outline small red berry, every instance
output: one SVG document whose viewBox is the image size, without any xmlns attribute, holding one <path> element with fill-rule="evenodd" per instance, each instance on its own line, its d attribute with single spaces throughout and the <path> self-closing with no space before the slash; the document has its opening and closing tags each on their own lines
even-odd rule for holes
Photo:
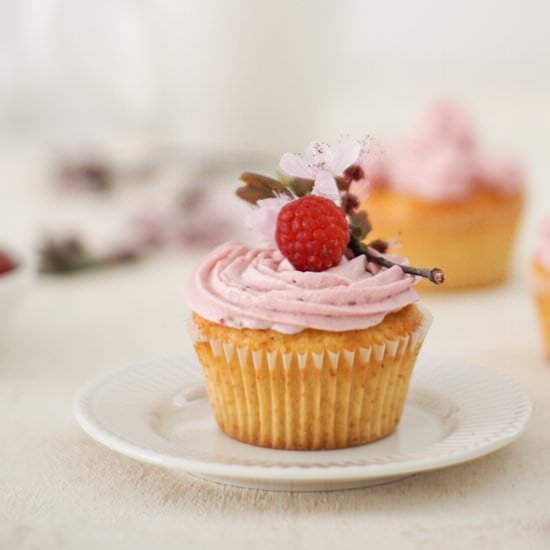
<svg viewBox="0 0 550 550">
<path fill-rule="evenodd" d="M 0 250 L 0 275 L 7 273 L 15 269 L 16 265 L 13 259 L 4 252 Z"/>
<path fill-rule="evenodd" d="M 344 212 L 331 200 L 315 195 L 309 195 L 286 204 L 281 210 L 277 219 L 276 234 L 276 242 L 281 252 L 298 271 L 323 271 L 338 264 L 346 250 L 349 242 L 349 226 Z"/>
</svg>

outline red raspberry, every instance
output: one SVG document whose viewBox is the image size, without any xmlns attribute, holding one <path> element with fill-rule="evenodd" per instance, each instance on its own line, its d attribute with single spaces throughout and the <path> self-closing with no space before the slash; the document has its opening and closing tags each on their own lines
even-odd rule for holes
<svg viewBox="0 0 550 550">
<path fill-rule="evenodd" d="M 0 250 L 0 275 L 7 273 L 13 270 L 16 266 L 15 262 L 12 260 L 10 256 Z"/>
<path fill-rule="evenodd" d="M 287 204 L 282 208 L 277 219 L 276 236 L 276 242 L 281 252 L 292 264 L 298 271 L 322 271 L 334 266 L 340 262 L 349 242 L 349 226 L 343 211 L 328 199 L 314 195 L 308 195 Z"/>
</svg>

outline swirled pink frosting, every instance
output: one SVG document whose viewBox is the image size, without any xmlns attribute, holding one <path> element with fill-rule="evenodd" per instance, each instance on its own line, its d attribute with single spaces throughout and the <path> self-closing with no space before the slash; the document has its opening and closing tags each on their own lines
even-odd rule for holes
<svg viewBox="0 0 550 550">
<path fill-rule="evenodd" d="M 550 271 L 550 215 L 547 215 L 540 224 L 538 236 L 535 251 L 535 256 L 546 269 Z"/>
<path fill-rule="evenodd" d="M 488 154 L 480 148 L 476 138 L 474 127 L 466 114 L 457 105 L 441 102 L 433 105 L 408 138 L 398 145 L 390 149 L 386 166 L 387 183 L 396 190 L 430 201 L 451 201 L 464 200 L 474 191 L 479 188 L 486 188 L 502 194 L 514 193 L 521 185 L 522 174 L 519 165 L 507 158 Z"/>
<path fill-rule="evenodd" d="M 387 269 L 366 262 L 363 256 L 348 260 L 344 258 L 339 265 L 322 272 L 299 272 L 274 248 L 252 249 L 240 243 L 230 242 L 217 248 L 204 259 L 190 276 L 186 293 L 188 303 L 192 310 L 210 321 L 238 328 L 271 329 L 284 333 L 295 333 L 307 328 L 331 331 L 342 331 L 368 328 L 381 322 L 388 313 L 396 311 L 417 300 L 418 296 L 412 287 L 415 281 L 414 277 L 406 274 L 397 266 Z"/>
</svg>

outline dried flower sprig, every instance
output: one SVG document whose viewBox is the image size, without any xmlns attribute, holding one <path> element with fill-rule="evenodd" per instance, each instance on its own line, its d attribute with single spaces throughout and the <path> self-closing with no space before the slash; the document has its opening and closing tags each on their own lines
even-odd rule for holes
<svg viewBox="0 0 550 550">
<path fill-rule="evenodd" d="M 400 264 L 392 261 L 382 255 L 380 248 L 383 247 L 387 249 L 387 244 L 385 241 L 377 240 L 365 245 L 350 233 L 350 241 L 348 247 L 354 253 L 355 257 L 363 254 L 369 261 L 386 268 L 397 266 L 401 268 L 403 272 L 416 276 L 424 278 L 437 285 L 444 283 L 445 278 L 443 270 L 436 268 L 420 268 L 412 266 Z"/>
<path fill-rule="evenodd" d="M 437 285 L 442 284 L 445 279 L 444 272 L 438 268 L 421 268 L 397 263 L 384 256 L 390 246 L 385 240 L 377 239 L 367 244 L 364 241 L 372 229 L 366 212 L 359 209 L 360 202 L 356 196 L 348 190 L 354 181 L 364 180 L 366 176 L 362 167 L 357 162 L 345 166 L 340 170 L 335 169 L 334 155 L 331 156 L 328 145 L 318 150 L 310 148 L 310 164 L 305 163 L 295 155 L 285 154 L 281 160 L 281 167 L 287 167 L 286 172 L 293 171 L 295 177 L 278 179 L 248 172 L 243 173 L 240 179 L 246 184 L 238 188 L 236 192 L 239 197 L 256 206 L 259 201 L 285 196 L 291 200 L 317 193 L 322 195 L 321 186 L 325 190 L 331 186 L 334 190 L 331 197 L 339 197 L 341 207 L 349 222 L 350 233 L 346 256 L 351 258 L 363 255 L 368 261 L 386 268 L 397 266 L 405 273 L 426 279 Z M 349 156 L 351 150 L 349 146 L 342 154 Z M 302 174 L 315 177 L 302 177 Z"/>
<path fill-rule="evenodd" d="M 71 273 L 84 270 L 95 269 L 134 261 L 140 258 L 139 251 L 129 248 L 120 248 L 101 255 L 91 254 L 81 237 L 74 235 L 59 238 L 47 237 L 39 247 L 40 262 L 39 269 L 43 273 Z"/>
</svg>

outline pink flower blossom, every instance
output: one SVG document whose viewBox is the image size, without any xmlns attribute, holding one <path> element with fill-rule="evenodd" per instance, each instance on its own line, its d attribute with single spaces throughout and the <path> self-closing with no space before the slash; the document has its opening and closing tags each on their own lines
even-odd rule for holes
<svg viewBox="0 0 550 550">
<path fill-rule="evenodd" d="M 277 219 L 280 211 L 283 207 L 294 199 L 286 195 L 281 194 L 273 198 L 259 200 L 256 205 L 248 215 L 245 220 L 246 225 L 265 241 L 271 243 L 275 243 L 275 234 Z"/>
<path fill-rule="evenodd" d="M 314 142 L 309 145 L 304 156 L 291 153 L 285 153 L 280 160 L 280 167 L 282 171 L 291 176 L 309 179 L 316 179 L 318 173 L 327 172 L 333 176 L 341 176 L 345 170 L 356 162 L 360 151 L 360 145 L 354 142 L 336 145 L 332 147 L 322 143 L 318 143 Z"/>
<path fill-rule="evenodd" d="M 304 156 L 286 152 L 281 158 L 279 166 L 285 174 L 295 177 L 316 180 L 313 193 L 334 200 L 339 200 L 338 189 L 334 178 L 342 176 L 345 170 L 357 161 L 361 148 L 359 143 L 353 142 L 337 145 L 333 147 L 320 143 L 313 143 L 309 145 Z"/>
<path fill-rule="evenodd" d="M 341 177 L 347 168 L 353 165 L 357 162 L 361 149 L 360 143 L 352 142 L 331 147 L 321 143 L 310 143 L 304 156 L 291 153 L 285 153 L 280 160 L 280 169 L 289 176 L 314 180 L 312 194 L 324 197 L 339 203 L 341 197 L 335 177 Z M 280 211 L 284 205 L 296 199 L 285 195 L 280 195 L 273 198 L 258 200 L 257 205 L 247 217 L 246 224 L 268 243 L 274 243 L 277 219 Z"/>
</svg>

